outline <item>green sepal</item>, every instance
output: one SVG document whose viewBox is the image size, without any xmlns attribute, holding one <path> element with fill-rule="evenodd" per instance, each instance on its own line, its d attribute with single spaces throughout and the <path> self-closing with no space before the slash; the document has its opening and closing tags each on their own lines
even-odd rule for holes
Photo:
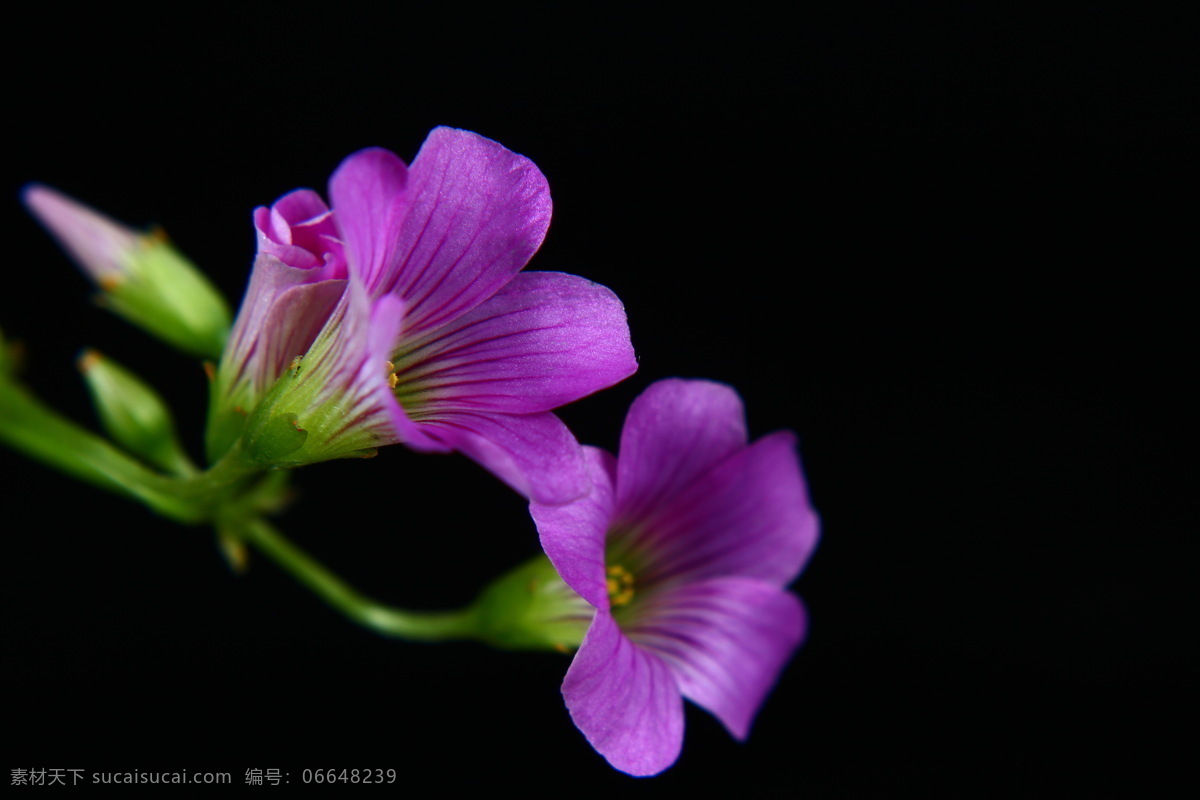
<svg viewBox="0 0 1200 800">
<path fill-rule="evenodd" d="M 546 556 L 539 555 L 502 576 L 486 587 L 471 608 L 477 638 L 501 649 L 518 650 L 551 650 L 569 652 L 579 647 L 596 610 L 563 582 Z"/>
<path fill-rule="evenodd" d="M 264 395 L 246 421 L 242 435 L 243 448 L 247 456 L 259 464 L 290 468 L 335 459 L 373 457 L 381 443 L 378 433 L 369 425 L 347 426 L 346 421 L 351 409 L 343 394 L 329 390 L 330 359 L 322 358 L 333 337 L 324 332 L 305 357 L 296 360 Z M 215 454 L 228 445 L 229 433 L 219 436 L 209 432 L 209 454 Z M 237 401 L 236 397 L 223 399 L 224 408 L 217 408 L 218 399 L 214 397 L 211 415 L 215 423 Z M 307 433 L 305 440 L 287 434 L 279 418 L 289 421 L 294 429 Z M 306 366 L 310 361 L 317 366 L 311 369 Z"/>
<path fill-rule="evenodd" d="M 105 432 L 129 452 L 170 473 L 181 475 L 193 474 L 195 469 L 179 441 L 170 410 L 156 391 L 133 373 L 93 349 L 83 352 L 78 362 Z"/>
<path fill-rule="evenodd" d="M 126 273 L 101 284 L 102 291 L 97 302 L 185 352 L 214 360 L 220 357 L 231 326 L 230 310 L 224 299 L 198 268 L 176 250 L 161 233 L 136 237 L 137 246 L 124 254 Z"/>
<path fill-rule="evenodd" d="M 277 464 L 302 447 L 308 437 L 308 432 L 299 426 L 297 415 L 290 412 L 284 412 L 270 417 L 264 424 L 254 426 L 248 433 L 245 443 L 245 452 L 252 460 L 264 464 Z"/>
<path fill-rule="evenodd" d="M 246 426 L 247 414 L 240 409 L 232 409 L 214 410 L 210 415 L 205 439 L 206 449 L 206 456 L 209 463 L 215 463 L 231 449 L 238 440 Z"/>
</svg>

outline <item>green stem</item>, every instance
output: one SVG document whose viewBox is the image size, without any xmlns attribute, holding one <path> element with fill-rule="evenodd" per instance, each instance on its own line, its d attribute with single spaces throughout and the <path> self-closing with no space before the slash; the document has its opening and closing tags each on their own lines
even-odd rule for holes
<svg viewBox="0 0 1200 800">
<path fill-rule="evenodd" d="M 408 640 L 429 642 L 478 638 L 473 610 L 442 612 L 424 612 L 410 611 L 381 604 L 361 594 L 282 536 L 270 524 L 258 517 L 248 517 L 231 510 L 219 523 L 222 531 L 248 542 L 336 609 L 354 621 L 381 634 Z"/>
<path fill-rule="evenodd" d="M 206 472 L 188 476 L 170 477 L 158 474 L 100 437 L 48 408 L 22 387 L 0 376 L 0 440 L 34 458 L 77 478 L 141 502 L 167 517 L 183 523 L 198 523 L 212 519 L 215 507 L 229 490 L 245 477 L 262 471 L 262 467 L 246 463 L 237 448 Z"/>
<path fill-rule="evenodd" d="M 106 489 L 141 501 L 164 515 L 185 522 L 199 521 L 194 502 L 179 497 L 170 491 L 166 480 L 96 435 L 51 411 L 22 389 L 0 378 L 0 440 L 33 457 L 75 477 Z"/>
</svg>

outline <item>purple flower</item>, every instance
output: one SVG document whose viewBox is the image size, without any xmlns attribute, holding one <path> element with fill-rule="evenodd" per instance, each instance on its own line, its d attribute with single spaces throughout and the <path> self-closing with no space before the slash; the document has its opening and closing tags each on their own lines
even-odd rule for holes
<svg viewBox="0 0 1200 800">
<path fill-rule="evenodd" d="M 302 463 L 353 454 L 398 441 L 421 451 L 461 451 L 531 498 L 548 503 L 566 502 L 588 491 L 588 480 L 579 445 L 551 410 L 620 381 L 636 369 L 623 307 L 612 291 L 577 276 L 547 272 L 518 274 L 540 245 L 549 223 L 551 206 L 547 182 L 532 162 L 475 133 L 439 127 L 431 133 L 410 168 L 386 149 L 367 149 L 349 156 L 330 179 L 331 212 L 311 193 L 295 193 L 255 215 L 260 237 L 256 272 L 265 271 L 257 291 L 253 282 L 242 313 L 262 320 L 237 326 L 232 363 L 248 364 L 250 349 L 271 353 L 264 366 L 242 370 L 277 382 L 250 423 L 262 427 L 282 418 L 308 437 L 276 463 Z M 312 343 L 300 362 L 293 361 L 304 339 Z M 246 331 L 261 331 L 254 346 L 247 345 Z"/>
<path fill-rule="evenodd" d="M 748 446 L 742 403 L 733 389 L 717 383 L 673 379 L 655 383 L 632 404 L 622 432 L 619 459 L 595 448 L 586 448 L 594 486 L 589 496 L 564 506 L 530 505 L 544 549 L 565 582 L 596 608 L 595 616 L 564 680 L 562 691 L 573 720 L 590 742 L 615 768 L 634 775 L 653 775 L 672 765 L 681 750 L 684 696 L 713 713 L 736 738 L 744 739 L 761 704 L 805 633 L 805 616 L 799 600 L 785 589 L 806 563 L 818 538 L 818 519 L 810 505 L 792 434 L 778 431 Z"/>
</svg>

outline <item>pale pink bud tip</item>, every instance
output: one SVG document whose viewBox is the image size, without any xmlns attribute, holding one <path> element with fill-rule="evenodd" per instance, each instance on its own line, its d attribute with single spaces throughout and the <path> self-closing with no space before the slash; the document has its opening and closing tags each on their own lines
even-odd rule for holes
<svg viewBox="0 0 1200 800">
<path fill-rule="evenodd" d="M 28 209 L 89 276 L 101 286 L 110 285 L 121 280 L 128 270 L 128 261 L 139 245 L 137 232 L 46 186 L 31 184 L 23 190 L 22 199 Z"/>
</svg>

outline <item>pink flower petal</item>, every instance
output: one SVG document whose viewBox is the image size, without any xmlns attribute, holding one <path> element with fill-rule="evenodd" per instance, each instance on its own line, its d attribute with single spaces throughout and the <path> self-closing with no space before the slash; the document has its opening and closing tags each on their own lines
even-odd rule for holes
<svg viewBox="0 0 1200 800">
<path fill-rule="evenodd" d="M 539 531 L 542 547 L 562 578 L 572 589 L 597 608 L 607 610 L 609 606 L 605 568 L 605 553 L 608 525 L 613 513 L 615 459 L 604 450 L 584 446 L 583 450 L 592 484 L 591 492 L 573 503 L 552 506 L 531 503 L 530 510 Z"/>
<path fill-rule="evenodd" d="M 622 627 L 631 642 L 661 657 L 668 664 L 684 696 L 716 715 L 735 738 L 745 739 L 755 715 L 804 635 L 806 623 L 803 607 L 795 596 L 770 584 L 746 578 L 718 578 L 675 586 L 652 597 L 638 612 L 636 620 Z"/>
<path fill-rule="evenodd" d="M 517 491 L 534 501 L 550 505 L 570 502 L 587 493 L 591 486 L 580 446 L 562 421 L 550 412 L 525 415 L 491 414 L 450 411 L 416 422 L 425 434 L 475 460 Z"/>
<path fill-rule="evenodd" d="M 664 504 L 710 469 L 746 445 L 747 437 L 743 405 L 736 392 L 727 385 L 701 380 L 668 379 L 654 383 L 633 402 L 625 422 L 619 449 L 617 515 L 622 522 L 636 522 Z"/>
<path fill-rule="evenodd" d="M 656 656 L 637 647 L 624 636 L 607 611 L 599 609 L 564 679 L 562 690 L 567 707 L 575 724 L 593 746 L 615 768 L 635 776 L 654 775 L 675 763 L 681 749 L 684 721 L 680 691 L 666 663 Z"/>
<path fill-rule="evenodd" d="M 381 248 L 376 247 L 366 279 L 371 293 L 395 292 L 407 303 L 406 336 L 418 336 L 457 318 L 490 297 L 522 269 L 540 245 L 549 223 L 551 210 L 549 190 L 544 177 L 532 162 L 477 134 L 443 127 L 431 131 L 409 172 L 402 222 L 396 201 L 390 205 L 356 202 L 353 210 L 342 207 L 350 200 L 341 192 L 332 197 L 340 221 L 350 214 L 373 219 L 391 233 L 386 257 L 378 256 Z"/>
<path fill-rule="evenodd" d="M 406 167 L 398 156 L 382 148 L 370 148 L 355 153 L 345 159 L 330 179 L 329 193 L 338 228 L 345 243 L 347 260 L 373 297 L 382 293 L 376 290 L 382 278 L 399 256 L 397 233 L 407 210 L 406 187 L 408 180 Z"/>
<path fill-rule="evenodd" d="M 396 359 L 402 397 L 407 391 L 428 395 L 430 407 L 525 414 L 550 410 L 617 383 L 637 370 L 623 306 L 609 289 L 571 274 L 535 272 L 516 275 L 501 291 L 470 312 L 419 339 L 405 341 Z"/>
<path fill-rule="evenodd" d="M 336 229 L 332 222 L 329 209 L 319 194 L 309 189 L 297 189 L 281 197 L 271 208 L 272 216 L 277 219 L 273 231 L 281 237 L 278 242 L 304 244 L 293 239 L 291 233 L 293 228 L 310 228 L 319 227 L 322 233 L 335 233 Z M 286 234 L 287 238 L 281 238 Z"/>
<path fill-rule="evenodd" d="M 257 364 L 253 371 L 257 382 L 256 390 L 263 392 L 282 375 L 294 358 L 305 355 L 344 292 L 346 280 L 328 280 L 293 287 L 280 293 L 271 305 L 260 330 L 273 332 L 274 336 L 260 336 L 256 343 L 255 357 Z"/>
<path fill-rule="evenodd" d="M 647 566 L 640 578 L 648 582 L 726 576 L 754 577 L 780 587 L 787 584 L 802 570 L 818 539 L 818 519 L 810 504 L 793 433 L 782 431 L 771 434 L 710 469 L 663 506 L 646 514 L 632 533 L 633 546 L 646 554 Z"/>
<path fill-rule="evenodd" d="M 345 278 L 347 274 L 344 255 L 332 214 L 318 194 L 305 189 L 294 191 L 282 197 L 271 208 L 261 207 L 255 209 L 253 216 L 258 235 L 258 249 L 260 253 L 270 254 L 289 266 L 314 271 L 309 280 L 314 282 L 331 278 Z"/>
<path fill-rule="evenodd" d="M 269 253 L 260 253 L 255 260 L 249 284 L 222 359 L 222 370 L 230 387 L 248 381 L 257 395 L 264 391 L 280 376 L 292 358 L 306 352 L 327 320 L 345 286 L 345 280 L 313 282 L 314 274 L 309 270 L 288 265 Z"/>
</svg>

